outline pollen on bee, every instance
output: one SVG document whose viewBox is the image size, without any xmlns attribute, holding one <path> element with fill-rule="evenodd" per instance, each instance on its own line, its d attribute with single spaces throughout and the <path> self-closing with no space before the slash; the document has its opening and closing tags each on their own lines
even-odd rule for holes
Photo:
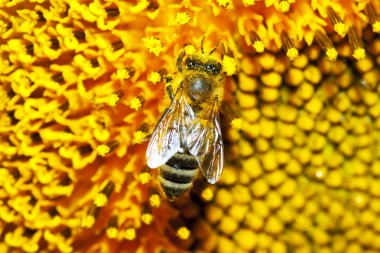
<svg viewBox="0 0 380 253">
<path fill-rule="evenodd" d="M 295 47 L 293 42 L 290 38 L 288 34 L 286 32 L 282 32 L 281 37 L 282 45 L 284 49 L 289 60 L 294 60 L 298 55 L 298 51 Z"/>
<path fill-rule="evenodd" d="M 263 52 L 265 48 L 264 44 L 261 40 L 257 33 L 253 31 L 252 30 L 249 34 L 249 39 L 248 37 L 249 42 L 253 47 L 256 51 L 256 52 L 261 53 Z"/>
<path fill-rule="evenodd" d="M 106 205 L 108 202 L 109 198 L 113 191 L 115 186 L 114 182 L 110 181 L 104 186 L 104 187 L 97 195 L 95 199 L 94 203 L 97 207 L 101 207 Z"/>
<path fill-rule="evenodd" d="M 373 29 L 373 32 L 380 33 L 380 15 L 376 13 L 376 11 L 374 7 L 371 3 L 368 3 L 365 8 L 366 14 Z"/>
<path fill-rule="evenodd" d="M 99 212 L 100 208 L 93 204 L 88 210 L 86 214 L 82 219 L 81 224 L 82 227 L 86 228 L 90 228 L 94 225 L 95 221 L 96 218 Z"/>
<path fill-rule="evenodd" d="M 101 156 L 105 156 L 109 154 L 115 150 L 119 145 L 120 143 L 116 140 L 111 140 L 105 144 L 99 145 L 97 148 L 97 153 Z"/>
<path fill-rule="evenodd" d="M 108 226 L 106 231 L 108 238 L 116 238 L 118 233 L 118 228 L 117 230 L 118 225 L 118 221 L 117 216 L 111 216 L 108 222 Z"/>
<path fill-rule="evenodd" d="M 343 37 L 347 34 L 348 30 L 348 29 L 347 25 L 343 23 L 343 21 L 331 7 L 328 7 L 327 12 L 330 19 L 333 24 L 334 30 L 342 37 Z"/>
<path fill-rule="evenodd" d="M 350 27 L 349 31 L 348 32 L 348 38 L 352 48 L 353 52 L 353 57 L 358 60 L 363 59 L 366 55 L 363 42 L 362 41 L 357 34 L 353 27 Z"/>
<path fill-rule="evenodd" d="M 328 59 L 332 61 L 335 61 L 338 53 L 333 44 L 327 35 L 323 32 L 319 30 L 315 33 L 315 34 L 317 42 L 325 53 Z"/>
</svg>

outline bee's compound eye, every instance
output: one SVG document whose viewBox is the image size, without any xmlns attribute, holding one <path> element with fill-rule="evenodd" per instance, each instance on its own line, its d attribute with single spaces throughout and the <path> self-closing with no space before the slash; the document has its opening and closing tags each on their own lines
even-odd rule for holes
<svg viewBox="0 0 380 253">
<path fill-rule="evenodd" d="M 188 70 L 195 70 L 199 69 L 200 65 L 199 61 L 193 58 L 187 58 L 185 61 L 185 65 Z"/>
<path fill-rule="evenodd" d="M 212 85 L 208 79 L 199 76 L 192 79 L 189 85 L 189 93 L 190 97 L 196 101 L 200 102 L 205 100 L 210 97 L 212 90 Z"/>
<path fill-rule="evenodd" d="M 207 73 L 211 74 L 212 75 L 216 75 L 220 73 L 221 69 L 221 65 L 219 63 L 215 63 L 211 62 L 213 63 L 207 63 L 206 65 L 206 69 Z"/>
</svg>

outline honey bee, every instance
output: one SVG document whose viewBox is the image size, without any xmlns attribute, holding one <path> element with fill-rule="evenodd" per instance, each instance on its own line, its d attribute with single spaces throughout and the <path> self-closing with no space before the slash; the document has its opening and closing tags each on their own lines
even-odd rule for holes
<svg viewBox="0 0 380 253">
<path fill-rule="evenodd" d="M 221 63 L 211 55 L 216 48 L 207 54 L 203 52 L 203 47 L 202 52 L 187 55 L 183 50 L 176 61 L 178 72 L 171 83 L 167 84 L 167 92 L 171 100 L 170 106 L 164 111 L 151 136 L 146 153 L 148 168 L 159 168 L 159 178 L 161 186 L 167 198 L 173 200 L 179 197 L 192 187 L 193 181 L 197 176 L 199 167 L 208 183 L 215 184 L 219 179 L 223 170 L 224 158 L 224 149 L 219 114 L 219 110 L 223 98 L 225 77 L 223 72 Z M 172 84 L 177 84 L 178 88 L 174 94 Z"/>
</svg>

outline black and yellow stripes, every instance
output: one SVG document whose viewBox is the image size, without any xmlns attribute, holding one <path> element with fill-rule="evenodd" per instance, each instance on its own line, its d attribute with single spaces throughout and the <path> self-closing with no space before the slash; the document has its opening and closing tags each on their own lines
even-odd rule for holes
<svg viewBox="0 0 380 253">
<path fill-rule="evenodd" d="M 168 198 L 172 200 L 180 196 L 185 192 L 192 187 L 192 184 L 198 172 L 198 165 L 195 157 L 188 154 L 180 153 L 176 153 L 168 162 L 160 167 L 160 175 L 159 177 L 162 188 Z"/>
</svg>

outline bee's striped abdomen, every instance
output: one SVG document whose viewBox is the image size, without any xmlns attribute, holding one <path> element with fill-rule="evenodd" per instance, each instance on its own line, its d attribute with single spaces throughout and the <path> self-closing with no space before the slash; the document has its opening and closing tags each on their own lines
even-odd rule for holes
<svg viewBox="0 0 380 253">
<path fill-rule="evenodd" d="M 178 152 L 165 164 L 160 167 L 160 180 L 162 188 L 169 199 L 174 199 L 180 196 L 185 192 L 192 187 L 192 184 L 198 172 L 198 165 L 195 157 L 188 154 L 180 153 Z"/>
</svg>

